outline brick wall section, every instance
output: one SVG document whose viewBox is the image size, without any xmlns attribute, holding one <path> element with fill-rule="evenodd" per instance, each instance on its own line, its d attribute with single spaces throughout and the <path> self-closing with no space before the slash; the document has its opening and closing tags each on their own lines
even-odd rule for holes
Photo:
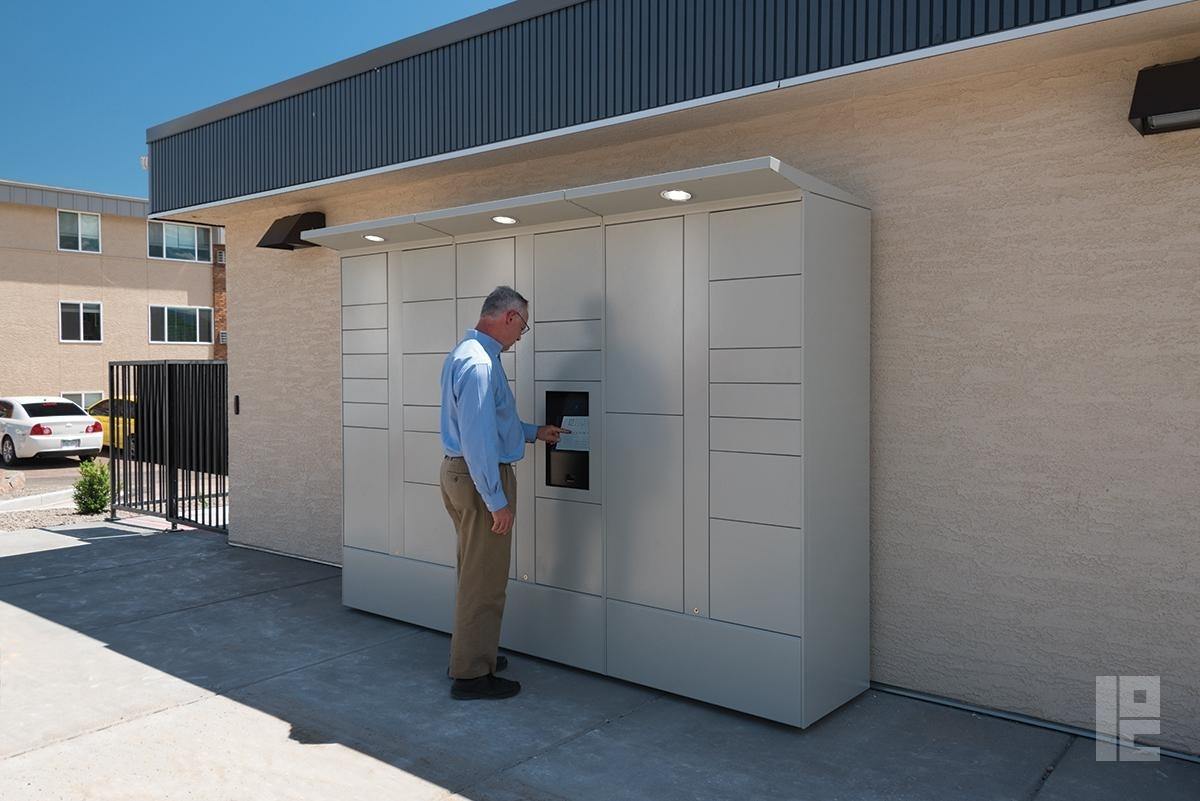
<svg viewBox="0 0 1200 801">
<path fill-rule="evenodd" d="M 219 360 L 227 360 L 228 346 L 220 341 L 221 333 L 227 330 L 226 264 L 221 255 L 226 253 L 225 245 L 213 245 L 213 308 L 214 330 L 213 358 Z"/>
</svg>

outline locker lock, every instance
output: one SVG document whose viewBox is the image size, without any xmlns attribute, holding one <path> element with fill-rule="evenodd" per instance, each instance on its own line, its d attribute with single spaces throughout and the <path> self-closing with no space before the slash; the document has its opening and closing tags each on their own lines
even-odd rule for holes
<svg viewBox="0 0 1200 801">
<path fill-rule="evenodd" d="M 693 614 L 698 615 L 700 614 L 700 608 L 696 607 L 692 609 L 693 613 Z"/>
<path fill-rule="evenodd" d="M 528 581 L 530 579 L 529 578 L 528 574 L 523 574 L 522 576 L 522 580 L 524 581 Z"/>
</svg>

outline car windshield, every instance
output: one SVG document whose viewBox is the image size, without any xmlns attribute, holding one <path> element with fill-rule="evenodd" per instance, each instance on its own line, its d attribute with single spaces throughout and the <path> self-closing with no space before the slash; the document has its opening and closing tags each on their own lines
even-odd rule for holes
<svg viewBox="0 0 1200 801">
<path fill-rule="evenodd" d="M 66 401 L 48 401 L 33 403 L 23 403 L 22 407 L 30 418 L 38 418 L 68 416 L 86 416 L 85 412 L 76 404 Z"/>
</svg>

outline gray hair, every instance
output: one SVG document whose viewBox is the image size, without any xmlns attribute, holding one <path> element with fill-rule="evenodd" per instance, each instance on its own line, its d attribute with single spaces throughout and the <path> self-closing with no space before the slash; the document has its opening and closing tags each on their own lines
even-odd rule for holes
<svg viewBox="0 0 1200 801">
<path fill-rule="evenodd" d="M 498 286 L 487 296 L 482 305 L 480 313 L 481 317 L 495 317 L 503 314 L 510 310 L 521 312 L 528 308 L 528 300 L 514 289 L 508 286 Z"/>
</svg>

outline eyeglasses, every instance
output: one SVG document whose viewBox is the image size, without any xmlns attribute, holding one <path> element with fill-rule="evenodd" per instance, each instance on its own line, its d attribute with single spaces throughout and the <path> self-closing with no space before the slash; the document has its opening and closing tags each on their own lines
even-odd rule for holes
<svg viewBox="0 0 1200 801">
<path fill-rule="evenodd" d="M 527 321 L 525 317 L 524 317 L 514 310 L 511 310 L 522 320 L 523 326 L 521 332 L 521 336 L 528 332 L 530 328 Z"/>
</svg>

